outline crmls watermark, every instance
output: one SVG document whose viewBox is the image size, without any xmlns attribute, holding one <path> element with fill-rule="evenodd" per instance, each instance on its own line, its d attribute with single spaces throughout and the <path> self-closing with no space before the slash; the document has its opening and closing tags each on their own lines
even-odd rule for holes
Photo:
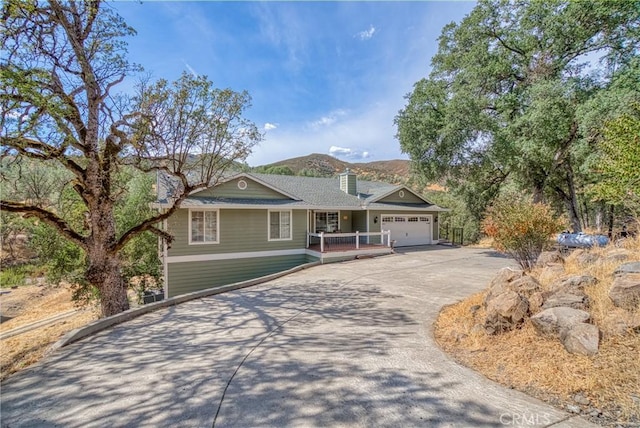
<svg viewBox="0 0 640 428">
<path fill-rule="evenodd" d="M 514 412 L 510 413 L 501 413 L 499 420 L 502 425 L 525 426 L 545 426 L 551 424 L 551 419 L 549 414 L 545 413 L 531 413 L 527 412 L 519 413 Z"/>
</svg>

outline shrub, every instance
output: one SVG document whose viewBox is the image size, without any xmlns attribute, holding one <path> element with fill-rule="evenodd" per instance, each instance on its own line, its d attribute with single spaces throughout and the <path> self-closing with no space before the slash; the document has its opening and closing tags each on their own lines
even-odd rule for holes
<svg viewBox="0 0 640 428">
<path fill-rule="evenodd" d="M 540 253 L 550 245 L 550 239 L 552 235 L 562 230 L 566 223 L 564 219 L 554 216 L 550 207 L 541 203 L 533 203 L 530 199 L 512 195 L 499 197 L 488 209 L 482 224 L 483 232 L 493 239 L 494 248 L 513 257 L 525 271 L 530 271 L 535 265 Z"/>
</svg>

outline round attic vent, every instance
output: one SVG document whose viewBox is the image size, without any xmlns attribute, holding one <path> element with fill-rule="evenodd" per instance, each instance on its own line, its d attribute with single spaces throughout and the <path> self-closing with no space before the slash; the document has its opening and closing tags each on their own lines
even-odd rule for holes
<svg viewBox="0 0 640 428">
<path fill-rule="evenodd" d="M 398 194 L 400 198 L 404 198 L 405 194 L 406 193 L 402 190 L 400 190 Z"/>
<path fill-rule="evenodd" d="M 247 187 L 247 182 L 244 180 L 239 180 L 237 184 L 238 188 L 241 190 L 245 190 Z"/>
</svg>

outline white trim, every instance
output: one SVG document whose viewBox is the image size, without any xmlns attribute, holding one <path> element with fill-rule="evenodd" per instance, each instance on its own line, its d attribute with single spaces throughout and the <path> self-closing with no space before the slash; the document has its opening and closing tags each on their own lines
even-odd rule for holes
<svg viewBox="0 0 640 428">
<path fill-rule="evenodd" d="M 265 182 L 256 177 L 249 173 L 240 173 L 230 177 L 226 180 L 221 180 L 219 184 L 229 182 L 239 178 L 247 178 L 272 190 L 276 192 L 293 200 L 300 200 L 299 198 L 292 195 Z M 211 186 L 214 187 L 216 186 Z"/>
<path fill-rule="evenodd" d="M 367 202 L 367 205 L 377 202 L 391 195 L 396 192 L 398 192 L 402 190 L 410 192 L 412 194 L 421 200 L 430 205 L 434 205 L 434 204 L 415 192 L 413 191 L 407 187 L 403 186 L 398 186 L 387 192 Z"/>
<path fill-rule="evenodd" d="M 248 185 L 246 181 L 243 179 L 239 179 L 237 183 L 237 187 L 241 190 L 243 190 L 247 189 Z"/>
<path fill-rule="evenodd" d="M 360 255 L 384 255 L 392 253 L 392 249 L 386 246 L 382 246 L 378 248 L 368 248 L 364 250 L 350 250 L 339 252 L 333 252 L 323 253 L 312 250 L 306 250 L 306 254 L 311 256 L 316 257 L 323 263 L 325 263 L 327 259 L 329 260 L 337 258 L 347 257 L 351 257 L 355 258 Z"/>
<path fill-rule="evenodd" d="M 268 257 L 282 256 L 306 254 L 306 248 L 299 248 L 297 249 L 265 251 L 246 252 L 213 254 L 205 254 L 182 256 L 171 256 L 167 257 L 167 263 L 201 262 L 208 261 L 214 261 L 240 259 Z"/>
<path fill-rule="evenodd" d="M 188 214 L 188 245 L 214 245 L 220 243 L 220 213 L 218 208 L 190 208 Z M 194 242 L 192 240 L 192 212 L 200 212 L 211 211 L 216 212 L 216 241 Z"/>
<path fill-rule="evenodd" d="M 163 255 L 162 259 L 163 263 L 163 277 L 164 281 L 163 288 L 165 298 L 168 298 L 168 265 L 167 261 L 168 255 L 168 248 L 167 239 L 159 238 L 162 242 L 163 251 Z M 162 223 L 163 231 L 168 232 L 168 222 L 166 218 Z"/>
<path fill-rule="evenodd" d="M 268 232 L 267 237 L 269 242 L 282 241 L 291 241 L 293 238 L 293 215 L 292 210 L 284 210 L 268 209 L 267 212 L 267 220 Z M 270 216 L 272 212 L 279 212 L 277 213 L 288 212 L 289 214 L 289 238 L 271 238 L 271 221 Z"/>
</svg>

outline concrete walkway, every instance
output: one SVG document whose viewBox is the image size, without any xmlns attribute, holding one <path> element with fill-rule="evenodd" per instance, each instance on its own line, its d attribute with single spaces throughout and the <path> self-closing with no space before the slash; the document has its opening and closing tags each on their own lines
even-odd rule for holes
<svg viewBox="0 0 640 428">
<path fill-rule="evenodd" d="M 497 269 L 512 263 L 488 250 L 438 248 L 403 252 L 385 257 L 315 267 L 257 286 L 188 302 L 147 314 L 60 349 L 43 362 L 8 379 L 1 388 L 1 419 L 3 427 L 103 427 L 107 426 L 190 427 L 415 427 L 539 426 L 586 427 L 588 423 L 520 393 L 502 387 L 450 360 L 435 344 L 430 330 L 440 308 L 485 287 Z"/>
</svg>

